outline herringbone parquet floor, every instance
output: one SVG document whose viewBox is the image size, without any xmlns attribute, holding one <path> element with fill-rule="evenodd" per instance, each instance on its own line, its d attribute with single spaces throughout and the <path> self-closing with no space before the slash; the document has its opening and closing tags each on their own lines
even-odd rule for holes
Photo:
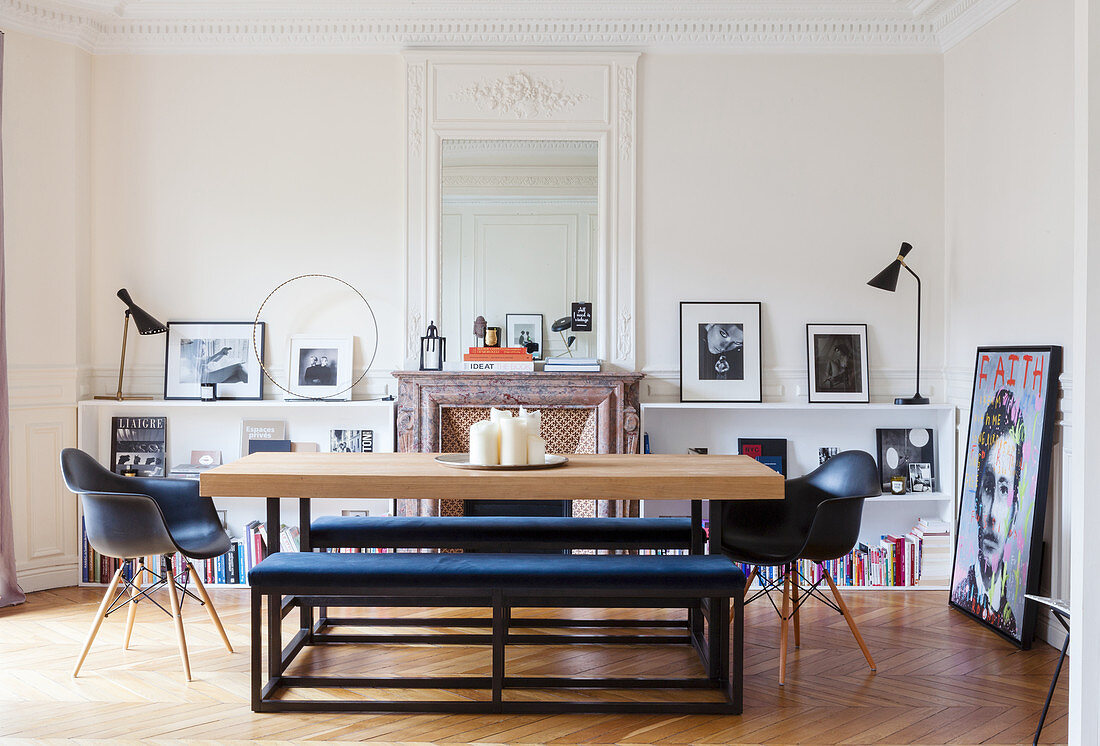
<svg viewBox="0 0 1100 746">
<path fill-rule="evenodd" d="M 791 654 L 786 687 L 777 686 L 779 622 L 770 606 L 761 602 L 747 607 L 746 708 L 743 716 L 598 715 L 520 716 L 313 714 L 252 714 L 248 706 L 248 595 L 231 589 L 212 593 L 237 653 L 226 654 L 203 611 L 192 604 L 185 609 L 194 682 L 183 682 L 170 620 L 144 603 L 129 652 L 120 649 L 124 614 L 108 618 L 78 680 L 68 675 L 100 596 L 96 590 L 69 588 L 32 594 L 22 607 L 0 610 L 0 738 L 1 742 L 74 743 L 310 742 L 553 744 L 595 743 L 740 744 L 1029 744 L 1058 652 L 1039 642 L 1032 651 L 1020 651 L 947 607 L 944 593 L 931 592 L 850 592 L 845 596 L 879 667 L 871 674 L 840 615 L 814 602 L 803 608 L 802 647 Z M 697 659 L 685 650 L 648 647 L 576 646 L 571 649 L 519 647 L 510 649 L 508 673 L 603 675 L 700 675 Z M 320 665 L 378 675 L 425 673 L 488 673 L 488 650 L 476 647 L 350 648 L 315 648 L 297 671 Z M 1046 744 L 1066 741 L 1067 700 L 1064 682 L 1059 688 L 1042 739 Z M 610 695 L 635 698 L 646 695 L 635 691 Z M 453 696 L 481 696 L 457 691 Z"/>
</svg>

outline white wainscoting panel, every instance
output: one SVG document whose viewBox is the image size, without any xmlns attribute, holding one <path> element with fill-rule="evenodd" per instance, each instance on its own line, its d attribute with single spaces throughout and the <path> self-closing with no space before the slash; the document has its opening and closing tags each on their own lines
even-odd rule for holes
<svg viewBox="0 0 1100 746">
<path fill-rule="evenodd" d="M 78 374 L 76 368 L 13 368 L 10 372 L 10 482 L 15 532 L 16 563 L 19 583 L 25 592 L 76 584 L 78 579 L 79 555 L 76 497 L 67 490 L 61 478 L 58 457 L 63 448 L 76 445 L 76 397 Z"/>
</svg>

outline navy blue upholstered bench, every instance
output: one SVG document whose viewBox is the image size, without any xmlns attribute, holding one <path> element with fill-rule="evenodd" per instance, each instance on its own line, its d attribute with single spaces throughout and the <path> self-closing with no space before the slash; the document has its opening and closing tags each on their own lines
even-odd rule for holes
<svg viewBox="0 0 1100 746">
<path fill-rule="evenodd" d="M 691 518 L 595 518 L 495 516 L 487 517 L 369 517 L 327 516 L 314 519 L 311 524 L 310 537 L 311 547 L 318 549 L 357 548 L 460 549 L 478 551 L 534 551 L 580 549 L 615 550 L 658 549 L 689 549 L 693 547 Z M 701 537 L 696 538 L 697 553 L 701 548 Z"/>
<path fill-rule="evenodd" d="M 380 517 L 324 516 L 311 521 L 310 547 L 316 549 L 370 548 L 389 549 L 436 549 L 499 552 L 521 552 L 579 550 L 628 550 L 663 549 L 690 550 L 695 554 L 703 554 L 703 537 L 701 529 L 693 536 L 692 518 L 595 518 L 494 516 L 480 517 Z M 609 627 L 691 628 L 697 636 L 702 622 L 695 610 L 689 610 L 688 621 L 667 620 L 645 622 L 637 620 L 548 620 L 538 626 L 605 628 Z M 349 621 L 329 618 L 326 606 L 318 609 L 320 629 Z M 613 644 L 643 642 L 642 636 L 603 636 L 602 641 Z M 674 639 L 649 637 L 645 641 L 665 643 Z M 462 619 L 440 620 L 455 626 L 462 626 Z M 533 620 L 515 619 L 517 627 Z M 565 641 L 577 641 L 577 635 L 570 635 Z M 480 626 L 478 620 L 465 625 Z"/>
<path fill-rule="evenodd" d="M 576 712 L 652 712 L 738 714 L 742 711 L 743 599 L 745 576 L 733 562 L 721 555 L 664 556 L 531 554 L 319 553 L 274 553 L 250 571 L 252 639 L 251 701 L 253 711 Z M 511 607 L 679 608 L 703 598 L 709 634 L 691 639 L 705 666 L 705 678 L 595 678 L 505 675 L 505 646 L 517 642 L 509 632 Z M 465 634 L 447 642 L 492 645 L 492 676 L 389 677 L 285 675 L 286 668 L 303 646 L 339 643 L 395 642 L 393 635 L 329 635 L 301 629 L 284 649 L 281 632 L 282 596 L 288 595 L 314 606 L 491 607 L 491 635 Z M 723 699 L 707 701 L 583 702 L 503 698 L 506 689 L 599 688 L 718 689 Z M 276 696 L 278 691 L 292 688 L 491 689 L 492 700 L 449 699 L 408 701 L 287 699 Z M 262 610 L 266 596 L 268 617 L 268 675 L 265 683 L 262 673 Z M 415 642 L 423 635 L 405 635 L 398 641 Z"/>
</svg>

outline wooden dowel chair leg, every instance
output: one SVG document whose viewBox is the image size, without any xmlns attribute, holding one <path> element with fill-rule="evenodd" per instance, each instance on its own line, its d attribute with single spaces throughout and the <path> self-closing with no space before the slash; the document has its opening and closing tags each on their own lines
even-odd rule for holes
<svg viewBox="0 0 1100 746">
<path fill-rule="evenodd" d="M 787 656 L 789 611 L 790 591 L 790 577 L 786 565 L 783 568 L 783 582 L 781 616 L 780 652 L 779 673 L 779 683 L 781 686 L 785 685 L 785 672 Z"/>
<path fill-rule="evenodd" d="M 793 573 L 791 591 L 792 589 L 792 608 L 794 636 L 794 646 L 796 649 L 800 648 L 800 634 L 799 611 L 799 589 L 800 577 L 796 570 Z M 792 568 L 797 567 L 792 564 Z"/>
<path fill-rule="evenodd" d="M 233 653 L 234 651 L 217 613 L 204 585 L 198 575 L 190 561 L 186 561 L 186 566 L 189 574 L 195 586 L 197 592 L 204 604 L 210 617 L 228 652 Z"/>
<path fill-rule="evenodd" d="M 751 585 L 757 577 L 759 573 L 758 567 L 754 565 L 747 580 L 745 587 L 744 594 L 743 598 L 747 598 L 750 592 Z"/>
<path fill-rule="evenodd" d="M 139 601 L 137 598 L 145 572 L 144 567 L 139 567 L 131 580 L 132 583 L 129 590 L 130 597 L 123 643 L 123 649 L 128 650 L 136 617 L 137 607 Z"/>
<path fill-rule="evenodd" d="M 852 632 L 855 639 L 863 653 L 872 672 L 877 671 L 876 666 L 870 653 L 857 627 L 855 622 L 843 600 L 831 575 L 822 564 L 820 567 L 840 610 Z"/>
<path fill-rule="evenodd" d="M 175 626 L 180 656 L 186 680 L 191 682 L 191 675 L 184 629 L 178 594 L 175 582 L 174 571 L 171 557 L 165 557 L 168 579 L 167 586 L 171 612 Z"/>
<path fill-rule="evenodd" d="M 87 636 L 83 649 L 75 665 L 71 675 L 75 678 L 78 674 L 81 667 L 99 630 L 121 578 L 123 564 L 114 574 L 107 588 Z"/>
</svg>

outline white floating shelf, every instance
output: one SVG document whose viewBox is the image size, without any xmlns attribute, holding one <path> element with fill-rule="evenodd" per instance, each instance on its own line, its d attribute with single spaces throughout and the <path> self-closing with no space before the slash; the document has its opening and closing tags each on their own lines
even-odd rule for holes
<svg viewBox="0 0 1100 746">
<path fill-rule="evenodd" d="M 919 502 L 950 501 L 954 499 L 952 494 L 937 492 L 926 492 L 924 493 L 909 493 L 898 495 L 887 493 L 868 499 L 870 503 L 881 502 Z"/>
<path fill-rule="evenodd" d="M 211 410 L 241 408 L 292 408 L 297 409 L 309 407 L 337 408 L 342 407 L 389 407 L 396 403 L 392 400 L 373 399 L 369 400 L 335 401 L 266 399 L 262 400 L 222 400 L 211 402 L 196 400 L 134 399 L 120 401 L 95 399 L 79 401 L 81 407 L 87 406 L 117 408 L 157 408 L 198 407 Z"/>
<path fill-rule="evenodd" d="M 919 405 L 898 405 L 887 403 L 818 403 L 812 404 L 803 402 L 648 402 L 640 404 L 642 409 L 705 410 L 789 410 L 812 411 L 889 411 L 898 412 L 911 411 L 917 413 L 924 411 L 932 411 L 943 412 L 954 409 L 953 405 L 941 404 Z"/>
</svg>

